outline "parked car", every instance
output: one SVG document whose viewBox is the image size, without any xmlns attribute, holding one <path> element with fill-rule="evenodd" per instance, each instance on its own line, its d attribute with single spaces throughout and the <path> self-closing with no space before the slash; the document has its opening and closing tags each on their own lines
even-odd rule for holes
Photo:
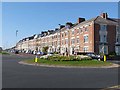
<svg viewBox="0 0 120 90">
<path fill-rule="evenodd" d="M 19 54 L 19 51 L 17 50 L 15 50 L 15 54 Z"/>
<path fill-rule="evenodd" d="M 26 53 L 28 54 L 32 54 L 31 50 L 27 50 Z"/>
<path fill-rule="evenodd" d="M 48 54 L 41 52 L 42 54 L 43 55 L 39 57 L 42 58 L 48 58 L 50 56 L 55 55 L 52 53 L 48 53 Z"/>
<path fill-rule="evenodd" d="M 41 52 L 39 51 L 35 54 L 40 55 L 41 55 Z"/>
<path fill-rule="evenodd" d="M 33 51 L 33 54 L 36 55 L 38 53 L 35 51 Z"/>
<path fill-rule="evenodd" d="M 46 55 L 51 56 L 53 55 L 53 53 L 49 53 Z"/>
<path fill-rule="evenodd" d="M 28 50 L 26 50 L 25 53 L 28 53 Z"/>
<path fill-rule="evenodd" d="M 86 55 L 89 56 L 93 59 L 102 60 L 103 58 L 103 56 L 97 55 L 93 53 L 90 53 Z"/>
</svg>

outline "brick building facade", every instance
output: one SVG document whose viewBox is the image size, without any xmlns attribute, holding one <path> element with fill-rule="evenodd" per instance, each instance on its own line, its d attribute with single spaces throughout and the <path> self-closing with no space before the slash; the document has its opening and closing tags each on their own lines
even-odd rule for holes
<svg viewBox="0 0 120 90">
<path fill-rule="evenodd" d="M 42 49 L 44 46 L 48 46 L 49 47 L 48 52 L 58 52 L 58 53 L 66 55 L 69 54 L 71 55 L 77 53 L 86 53 L 86 52 L 99 54 L 101 53 L 108 54 L 114 52 L 116 52 L 119 56 L 120 54 L 120 34 L 119 19 L 109 18 L 107 14 L 108 13 L 102 13 L 101 15 L 96 17 L 89 20 L 85 20 L 85 18 L 78 18 L 78 19 L 77 23 L 74 24 L 70 22 L 67 22 L 66 25 L 60 25 L 60 28 L 53 30 L 49 30 L 40 34 L 37 35 L 36 38 L 29 39 L 32 37 L 28 37 L 28 39 L 24 40 L 24 39 L 20 42 L 18 42 L 16 47 L 17 47 L 18 50 L 26 50 L 28 46 L 29 51 L 30 50 L 42 51 Z M 33 43 L 29 45 L 28 43 Z M 31 36 L 34 37 L 36 36 Z M 23 46 L 25 47 L 22 47 Z M 35 48 L 32 48 L 33 47 Z"/>
</svg>

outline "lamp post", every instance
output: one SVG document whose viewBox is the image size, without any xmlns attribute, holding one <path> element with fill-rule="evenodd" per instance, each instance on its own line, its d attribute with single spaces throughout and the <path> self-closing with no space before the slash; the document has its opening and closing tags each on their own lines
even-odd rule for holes
<svg viewBox="0 0 120 90">
<path fill-rule="evenodd" d="M 68 29 L 68 56 L 70 56 L 70 31 Z"/>
<path fill-rule="evenodd" d="M 60 55 L 61 53 L 61 27 L 60 29 L 61 24 L 57 24 L 59 25 L 60 35 L 60 40 L 59 38 L 60 42 Z"/>
<path fill-rule="evenodd" d="M 104 41 L 103 43 L 103 56 L 104 54 Z"/>
<path fill-rule="evenodd" d="M 18 30 L 16 30 L 16 49 L 17 47 L 17 40 Z"/>
<path fill-rule="evenodd" d="M 105 47 L 104 46 L 104 41 L 103 44 L 103 53 L 104 61 L 106 61 L 106 56 L 104 52 Z"/>
</svg>

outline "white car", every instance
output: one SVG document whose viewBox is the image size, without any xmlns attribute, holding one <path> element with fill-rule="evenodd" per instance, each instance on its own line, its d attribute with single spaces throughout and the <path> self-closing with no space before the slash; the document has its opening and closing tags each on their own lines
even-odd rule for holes
<svg viewBox="0 0 120 90">
<path fill-rule="evenodd" d="M 33 51 L 34 56 L 36 53 L 36 51 Z"/>
<path fill-rule="evenodd" d="M 54 54 L 52 53 L 48 53 L 47 56 L 52 56 Z"/>
<path fill-rule="evenodd" d="M 46 55 L 44 55 L 39 58 L 48 58 L 48 57 L 53 55 L 53 53 L 49 53 Z"/>
<path fill-rule="evenodd" d="M 38 52 L 37 51 L 37 55 L 40 55 L 42 53 Z"/>
<path fill-rule="evenodd" d="M 47 54 L 47 56 L 52 56 L 54 54 Z"/>
</svg>

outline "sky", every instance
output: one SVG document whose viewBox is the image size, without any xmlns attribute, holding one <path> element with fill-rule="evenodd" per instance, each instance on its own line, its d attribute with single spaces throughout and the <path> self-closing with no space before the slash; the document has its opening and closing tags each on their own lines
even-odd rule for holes
<svg viewBox="0 0 120 90">
<path fill-rule="evenodd" d="M 64 23 L 69 22 L 76 23 L 78 18 L 79 17 L 83 17 L 87 20 L 95 17 L 100 15 L 100 13 L 105 12 L 107 12 L 109 17 L 114 18 L 118 18 L 118 3 L 116 2 L 76 2 L 36 2 L 3 2 L 2 5 L 2 45 L 0 45 L 1 46 L 4 48 L 9 48 L 15 46 L 16 42 L 26 37 L 31 36 L 35 34 L 39 34 L 42 31 L 46 31 L 50 29 L 54 29 L 59 27 L 58 23 L 59 24 L 66 24 Z M 16 30 L 18 30 L 17 38 L 16 36 Z"/>
</svg>

